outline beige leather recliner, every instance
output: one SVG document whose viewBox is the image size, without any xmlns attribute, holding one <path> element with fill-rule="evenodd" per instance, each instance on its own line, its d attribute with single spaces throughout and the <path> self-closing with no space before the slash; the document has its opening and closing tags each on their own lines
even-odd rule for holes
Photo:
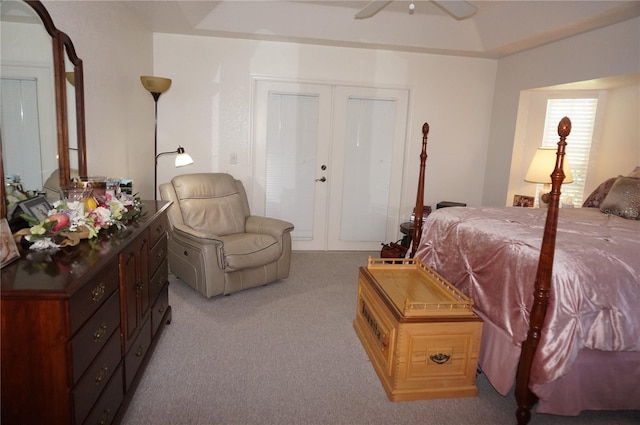
<svg viewBox="0 0 640 425">
<path fill-rule="evenodd" d="M 207 297 L 232 293 L 272 282 L 289 276 L 291 253 L 291 232 L 294 228 L 293 224 L 282 220 L 251 215 L 243 183 L 226 173 L 199 173 L 176 176 L 170 182 L 160 185 L 161 199 L 174 202 L 168 210 L 169 227 L 168 254 L 170 271 Z"/>
</svg>

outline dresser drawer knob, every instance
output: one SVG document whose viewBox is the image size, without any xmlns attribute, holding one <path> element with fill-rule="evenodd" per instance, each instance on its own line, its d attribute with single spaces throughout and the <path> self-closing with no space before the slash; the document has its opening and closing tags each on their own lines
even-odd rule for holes
<svg viewBox="0 0 640 425">
<path fill-rule="evenodd" d="M 158 311 L 160 314 L 164 313 L 165 309 L 165 305 L 163 305 L 165 304 L 161 305 Z"/>
<path fill-rule="evenodd" d="M 107 366 L 103 366 L 98 372 L 95 378 L 95 381 L 96 385 L 100 385 L 108 376 L 108 368 Z"/>
<path fill-rule="evenodd" d="M 100 342 L 105 336 L 107 332 L 107 325 L 103 323 L 94 333 L 94 342 Z"/>
<path fill-rule="evenodd" d="M 110 423 L 111 409 L 108 408 L 103 410 L 102 414 L 98 417 L 98 419 L 96 423 L 98 425 L 105 425 L 109 423 Z"/>
<path fill-rule="evenodd" d="M 142 345 L 141 344 L 138 348 L 138 349 L 135 354 L 136 357 L 140 357 L 143 354 L 144 350 L 144 346 Z"/>
<path fill-rule="evenodd" d="M 93 289 L 92 294 L 92 299 L 94 302 L 98 302 L 104 297 L 105 293 L 106 287 L 104 283 L 100 283 L 97 287 Z"/>
<path fill-rule="evenodd" d="M 164 250 L 161 250 L 156 256 L 156 258 L 160 259 L 161 258 L 165 257 L 165 253 Z"/>
</svg>

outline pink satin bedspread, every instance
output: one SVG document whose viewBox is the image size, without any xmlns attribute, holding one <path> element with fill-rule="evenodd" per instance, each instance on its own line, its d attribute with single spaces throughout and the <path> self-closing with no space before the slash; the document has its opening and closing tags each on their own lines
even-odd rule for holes
<svg viewBox="0 0 640 425">
<path fill-rule="evenodd" d="M 594 208 L 560 209 L 550 301 L 542 336 L 532 369 L 531 385 L 545 384 L 562 377 L 570 368 L 580 349 L 587 348 L 609 351 L 640 351 L 640 222 L 607 215 Z M 547 209 L 514 208 L 442 208 L 433 212 L 424 224 L 421 244 L 415 254 L 474 300 L 475 308 L 510 336 L 514 345 L 519 346 L 527 336 L 529 312 L 533 299 L 534 284 Z"/>
</svg>

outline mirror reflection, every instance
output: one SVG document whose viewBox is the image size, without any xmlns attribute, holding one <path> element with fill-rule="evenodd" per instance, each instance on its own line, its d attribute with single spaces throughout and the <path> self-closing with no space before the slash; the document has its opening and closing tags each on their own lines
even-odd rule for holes
<svg viewBox="0 0 640 425">
<path fill-rule="evenodd" d="M 23 2 L 13 1 L 3 1 L 1 5 L 1 89 L 1 107 L 0 128 L 2 133 L 4 174 L 6 181 L 7 196 L 11 197 L 13 189 L 19 186 L 26 191 L 37 192 L 43 190 L 45 180 L 58 169 L 56 116 L 55 111 L 55 85 L 53 64 L 52 41 L 40 18 L 32 8 Z"/>
</svg>

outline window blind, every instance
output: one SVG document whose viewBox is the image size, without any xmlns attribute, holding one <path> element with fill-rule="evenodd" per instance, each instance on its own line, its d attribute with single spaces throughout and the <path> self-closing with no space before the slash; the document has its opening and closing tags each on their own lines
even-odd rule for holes
<svg viewBox="0 0 640 425">
<path fill-rule="evenodd" d="M 565 98 L 563 99 L 547 99 L 547 106 L 542 146 L 556 147 L 559 139 L 557 129 L 559 121 L 566 115 L 571 121 L 572 125 L 570 134 L 567 138 L 565 161 L 569 163 L 574 180 L 573 183 L 561 185 L 561 202 L 565 203 L 569 202 L 577 206 L 581 206 L 583 202 L 585 184 L 587 175 L 590 153 L 592 146 L 593 135 L 598 99 L 594 98 Z M 537 186 L 536 198 L 541 192 L 543 185 Z"/>
</svg>

